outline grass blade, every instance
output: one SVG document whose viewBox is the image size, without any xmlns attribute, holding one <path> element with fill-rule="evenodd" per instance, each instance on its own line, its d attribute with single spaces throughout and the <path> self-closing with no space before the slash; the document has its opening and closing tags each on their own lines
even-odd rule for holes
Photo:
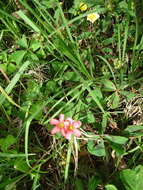
<svg viewBox="0 0 143 190">
<path fill-rule="evenodd" d="M 0 90 L 1 92 L 9 102 L 19 108 L 21 108 L 18 104 L 13 101 L 11 97 L 7 95 L 7 94 L 1 86 L 0 85 Z"/>
<path fill-rule="evenodd" d="M 7 94 L 7 95 L 11 93 L 12 89 L 14 88 L 16 84 L 19 80 L 21 76 L 30 64 L 29 60 L 28 62 L 27 60 L 21 67 L 14 77 L 13 78 L 7 87 L 6 87 L 5 91 Z M 2 94 L 0 97 L 0 107 L 4 101 L 5 101 L 6 97 Z"/>
<path fill-rule="evenodd" d="M 38 25 L 37 27 L 36 24 L 29 19 L 23 12 L 24 11 L 19 10 L 17 13 L 19 17 L 23 19 L 30 27 L 31 25 L 31 27 L 35 32 L 40 33 L 40 29 L 39 31 Z"/>
<path fill-rule="evenodd" d="M 87 89 L 90 94 L 90 95 L 96 103 L 99 108 L 102 112 L 103 113 L 105 114 L 106 113 L 102 105 L 95 94 L 93 92 L 90 88 L 91 87 L 87 87 Z"/>
</svg>

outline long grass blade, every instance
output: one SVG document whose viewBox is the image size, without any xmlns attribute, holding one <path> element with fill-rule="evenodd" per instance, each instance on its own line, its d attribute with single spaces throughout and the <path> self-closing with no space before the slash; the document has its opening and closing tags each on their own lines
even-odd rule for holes
<svg viewBox="0 0 143 190">
<path fill-rule="evenodd" d="M 14 102 L 10 96 L 8 96 L 4 89 L 0 86 L 0 91 L 10 103 L 19 108 L 21 108 L 18 104 Z"/>
<path fill-rule="evenodd" d="M 9 95 L 14 87 L 15 87 L 16 83 L 17 83 L 24 72 L 26 70 L 30 64 L 29 60 L 28 62 L 27 60 L 21 67 L 17 73 L 15 75 L 9 84 L 6 88 L 5 91 L 7 94 L 8 95 Z M 1 96 L 0 94 L 0 107 L 5 100 L 6 98 L 6 96 L 2 94 Z"/>
<path fill-rule="evenodd" d="M 31 27 L 35 32 L 40 33 L 40 30 L 36 24 L 31 20 L 27 17 L 27 14 L 26 16 L 22 10 L 18 10 L 20 11 L 17 11 L 18 16 L 24 20 L 30 27 L 31 25 Z"/>
</svg>

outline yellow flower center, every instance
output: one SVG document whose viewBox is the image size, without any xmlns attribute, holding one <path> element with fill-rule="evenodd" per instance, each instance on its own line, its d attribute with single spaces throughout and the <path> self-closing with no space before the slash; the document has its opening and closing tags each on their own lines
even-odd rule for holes
<svg viewBox="0 0 143 190">
<path fill-rule="evenodd" d="M 61 128 L 65 127 L 64 126 L 64 123 L 60 123 L 59 126 Z"/>
<path fill-rule="evenodd" d="M 73 130 L 74 128 L 73 124 L 72 126 L 71 124 L 68 128 L 69 130 Z"/>
</svg>

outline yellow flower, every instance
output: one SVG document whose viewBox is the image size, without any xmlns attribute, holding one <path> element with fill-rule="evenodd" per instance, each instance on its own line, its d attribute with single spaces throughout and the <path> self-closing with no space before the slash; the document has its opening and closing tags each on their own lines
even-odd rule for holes
<svg viewBox="0 0 143 190">
<path fill-rule="evenodd" d="M 86 4 L 82 2 L 83 3 L 80 3 L 79 7 L 82 12 L 87 10 L 87 4 Z"/>
<path fill-rule="evenodd" d="M 87 20 L 91 22 L 92 23 L 93 23 L 101 16 L 99 14 L 95 12 L 95 13 L 88 14 L 87 16 Z"/>
<path fill-rule="evenodd" d="M 58 3 L 62 6 L 63 4 L 63 2 Z"/>
</svg>

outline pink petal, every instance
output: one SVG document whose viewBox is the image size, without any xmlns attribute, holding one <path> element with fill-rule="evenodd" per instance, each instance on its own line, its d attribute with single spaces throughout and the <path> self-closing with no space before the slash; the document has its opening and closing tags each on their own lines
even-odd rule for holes
<svg viewBox="0 0 143 190">
<path fill-rule="evenodd" d="M 74 133 L 69 132 L 65 134 L 65 138 L 69 140 L 71 139 L 71 135 Z"/>
<path fill-rule="evenodd" d="M 75 121 L 73 124 L 74 128 L 79 128 L 81 126 L 81 122 L 79 121 Z"/>
<path fill-rule="evenodd" d="M 59 123 L 60 122 L 56 119 L 51 119 L 50 122 L 51 125 L 58 125 Z"/>
<path fill-rule="evenodd" d="M 60 128 L 59 127 L 55 127 L 51 130 L 51 134 L 54 134 L 60 132 Z"/>
<path fill-rule="evenodd" d="M 65 138 L 66 133 L 64 128 L 61 129 L 61 133 Z"/>
<path fill-rule="evenodd" d="M 82 136 L 81 135 L 81 134 L 80 130 L 76 129 L 74 129 L 73 132 L 74 135 L 78 137 Z"/>
<path fill-rule="evenodd" d="M 63 122 L 64 120 L 64 114 L 60 114 L 59 119 L 60 122 Z"/>
<path fill-rule="evenodd" d="M 66 128 L 71 124 L 67 121 L 64 122 L 64 127 Z"/>
<path fill-rule="evenodd" d="M 67 118 L 66 121 L 69 121 L 71 124 L 75 121 L 71 118 Z"/>
</svg>

